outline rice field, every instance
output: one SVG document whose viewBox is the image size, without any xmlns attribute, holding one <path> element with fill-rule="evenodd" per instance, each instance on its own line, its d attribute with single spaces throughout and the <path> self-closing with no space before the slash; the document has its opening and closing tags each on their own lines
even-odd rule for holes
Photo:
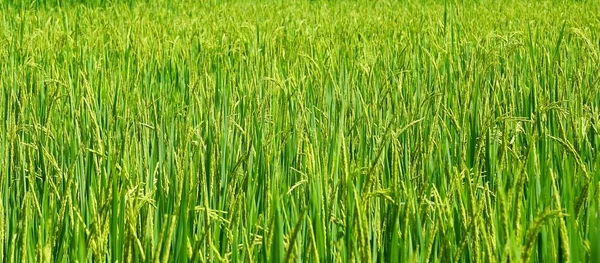
<svg viewBox="0 0 600 263">
<path fill-rule="evenodd" d="M 218 1 L 110 1 L 41 0 L 0 2 L 0 262 L 594 262 L 600 258 L 600 7 L 597 1 L 475 0 L 372 1 L 244 0 Z"/>
</svg>

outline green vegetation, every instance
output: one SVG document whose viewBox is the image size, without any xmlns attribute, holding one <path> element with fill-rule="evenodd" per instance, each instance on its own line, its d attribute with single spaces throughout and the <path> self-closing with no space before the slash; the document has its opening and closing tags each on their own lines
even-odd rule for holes
<svg viewBox="0 0 600 263">
<path fill-rule="evenodd" d="M 166 1 L 83 1 L 33 1 L 29 4 L 0 3 L 0 262 L 178 262 L 221 261 L 240 262 L 592 262 L 600 257 L 600 8 L 596 1 L 468 1 L 464 2 L 360 1 L 238 1 L 210 2 Z"/>
</svg>

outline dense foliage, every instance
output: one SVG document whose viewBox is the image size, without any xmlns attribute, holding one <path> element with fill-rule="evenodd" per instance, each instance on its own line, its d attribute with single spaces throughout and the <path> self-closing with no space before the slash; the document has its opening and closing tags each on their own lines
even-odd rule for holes
<svg viewBox="0 0 600 263">
<path fill-rule="evenodd" d="M 113 1 L 102 4 L 33 0 L 30 5 L 3 2 L 0 18 L 0 262 L 195 262 L 200 261 L 291 262 L 453 262 L 585 262 L 600 258 L 600 6 L 596 2 L 536 1 L 419 2 L 405 1 L 237 1 L 221 2 L 183 1 Z"/>
</svg>

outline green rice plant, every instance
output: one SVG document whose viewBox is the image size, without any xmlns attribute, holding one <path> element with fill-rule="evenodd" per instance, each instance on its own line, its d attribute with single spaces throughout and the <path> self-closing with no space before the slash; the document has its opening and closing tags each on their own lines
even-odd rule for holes
<svg viewBox="0 0 600 263">
<path fill-rule="evenodd" d="M 594 1 L 269 1 L 0 1 L 0 262 L 543 262 L 593 262 L 600 254 L 600 104 L 600 7 Z"/>
</svg>

